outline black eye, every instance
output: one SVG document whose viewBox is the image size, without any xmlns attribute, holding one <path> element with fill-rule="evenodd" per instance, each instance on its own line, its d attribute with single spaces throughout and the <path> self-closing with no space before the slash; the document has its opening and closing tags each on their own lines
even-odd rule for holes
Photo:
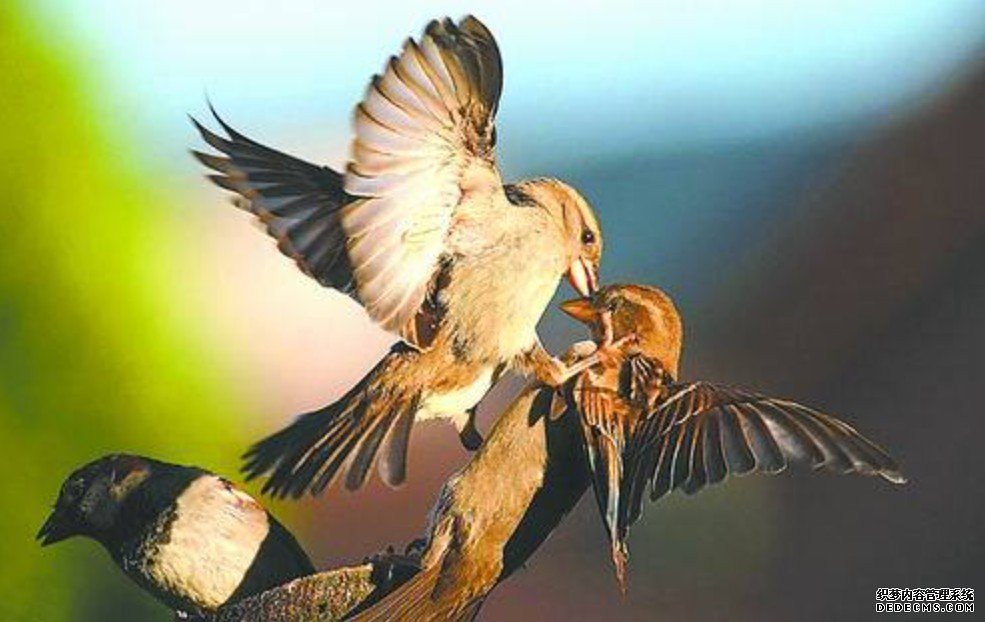
<svg viewBox="0 0 985 622">
<path fill-rule="evenodd" d="M 581 236 L 581 240 L 583 244 L 588 245 L 595 243 L 595 235 L 592 231 L 588 230 L 584 230 Z"/>
<path fill-rule="evenodd" d="M 81 497 L 84 492 L 84 482 L 80 479 L 73 479 L 68 481 L 64 484 L 60 493 L 60 497 L 64 498 L 67 501 L 71 502 Z"/>
</svg>

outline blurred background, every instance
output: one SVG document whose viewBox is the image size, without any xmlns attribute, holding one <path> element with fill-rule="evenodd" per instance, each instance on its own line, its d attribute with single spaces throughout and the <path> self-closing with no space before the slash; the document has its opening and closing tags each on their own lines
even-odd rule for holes
<svg viewBox="0 0 985 622">
<path fill-rule="evenodd" d="M 687 323 L 684 374 L 742 385 L 809 403 L 847 419 L 897 456 L 912 483 L 900 489 L 871 479 L 795 474 L 734 480 L 691 499 L 677 495 L 651 507 L 633 534 L 630 595 L 619 598 L 595 508 L 585 500 L 523 571 L 491 595 L 482 618 L 564 620 L 862 620 L 874 618 L 874 590 L 882 586 L 979 586 L 985 561 L 981 389 L 985 373 L 985 10 L 981 0 L 869 0 L 642 2 L 611 0 L 601 10 L 561 3 L 413 3 L 292 1 L 8 0 L 0 4 L 0 336 L 0 446 L 9 470 L 1 480 L 0 620 L 170 620 L 169 613 L 127 582 L 95 543 L 76 540 L 42 551 L 32 539 L 67 472 L 102 453 L 124 450 L 206 467 L 237 479 L 238 457 L 248 443 L 344 392 L 382 354 L 391 338 L 372 327 L 357 305 L 305 278 L 203 175 L 186 151 L 200 145 L 185 115 L 207 116 L 206 95 L 235 127 L 260 140 L 303 157 L 341 167 L 346 157 L 350 109 L 387 56 L 435 15 L 475 12 L 496 32 L 505 61 L 506 83 L 499 121 L 500 159 L 509 178 L 554 174 L 580 187 L 600 213 L 607 243 L 603 280 L 657 283 L 675 297 Z M 400 546 L 420 533 L 440 483 L 467 458 L 450 426 L 415 428 L 408 486 L 391 492 L 375 481 L 365 490 L 273 506 L 323 567 L 352 563 L 390 543 Z M 541 329 L 555 352 L 585 335 L 552 308 Z M 518 385 L 499 386 L 480 410 L 484 429 Z"/>
</svg>

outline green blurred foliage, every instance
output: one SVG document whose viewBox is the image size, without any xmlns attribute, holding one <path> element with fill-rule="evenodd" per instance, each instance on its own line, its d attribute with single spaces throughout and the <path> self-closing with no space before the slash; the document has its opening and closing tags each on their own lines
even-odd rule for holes
<svg viewBox="0 0 985 622">
<path fill-rule="evenodd" d="M 65 43 L 52 33 L 39 31 L 14 2 L 0 3 L 0 227 L 4 234 L 0 263 L 0 448 L 8 471 L 0 481 L 0 526 L 6 535 L 0 567 L 0 620 L 170 619 L 169 614 L 125 581 L 92 542 L 73 541 L 43 550 L 32 540 L 65 475 L 78 465 L 106 452 L 127 451 L 234 472 L 236 459 L 246 440 L 227 424 L 233 407 L 218 388 L 215 368 L 193 326 L 182 325 L 175 310 L 182 302 L 181 293 L 161 283 L 181 283 L 181 275 L 166 275 L 168 259 L 181 246 L 169 224 L 165 194 L 127 149 L 124 137 L 112 138 L 95 111 L 94 83 L 80 63 L 68 61 Z"/>
</svg>

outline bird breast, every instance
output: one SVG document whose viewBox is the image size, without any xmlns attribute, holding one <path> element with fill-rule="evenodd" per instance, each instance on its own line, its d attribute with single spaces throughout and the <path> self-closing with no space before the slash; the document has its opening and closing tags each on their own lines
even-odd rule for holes
<svg viewBox="0 0 985 622">
<path fill-rule="evenodd" d="M 442 298 L 447 310 L 445 318 L 457 342 L 461 343 L 472 360 L 494 363 L 507 362 L 536 343 L 536 326 L 555 292 L 565 268 L 565 248 L 561 232 L 541 208 L 509 205 L 496 210 L 478 211 L 455 228 L 452 247 L 456 249 L 451 277 Z"/>
<path fill-rule="evenodd" d="M 144 539 L 136 556 L 136 561 L 124 568 L 133 578 L 177 608 L 187 608 L 189 604 L 206 611 L 214 610 L 226 602 L 240 584 L 254 560 L 270 528 L 268 514 L 252 498 L 215 475 L 203 475 L 192 482 L 178 498 L 174 507 L 162 523 Z"/>
</svg>

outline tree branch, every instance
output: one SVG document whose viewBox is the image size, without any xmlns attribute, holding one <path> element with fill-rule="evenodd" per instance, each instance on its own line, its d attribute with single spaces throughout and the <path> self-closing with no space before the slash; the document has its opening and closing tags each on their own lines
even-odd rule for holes
<svg viewBox="0 0 985 622">
<path fill-rule="evenodd" d="M 335 569 L 304 577 L 225 607 L 212 618 L 212 622 L 306 622 L 310 621 L 331 622 L 339 620 L 370 596 L 378 587 L 374 581 L 373 564 L 366 564 L 358 566 Z"/>
</svg>

